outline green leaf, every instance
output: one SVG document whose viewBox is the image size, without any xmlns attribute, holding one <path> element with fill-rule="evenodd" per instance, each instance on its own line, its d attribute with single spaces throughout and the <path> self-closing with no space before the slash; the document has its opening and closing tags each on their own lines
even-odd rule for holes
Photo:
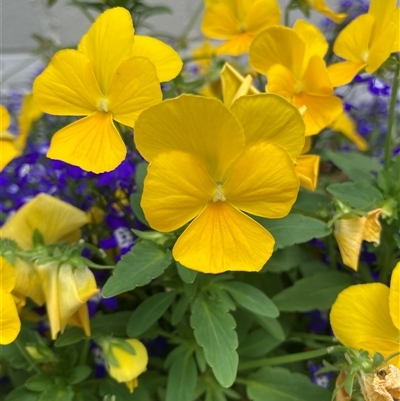
<svg viewBox="0 0 400 401">
<path fill-rule="evenodd" d="M 311 383 L 309 378 L 299 373 L 293 373 L 286 369 L 282 368 L 277 368 L 265 367 L 253 374 L 248 378 L 247 391 L 248 397 L 253 401 L 264 401 L 268 400 L 279 401 L 309 401 L 313 400 L 324 401 L 330 401 L 331 397 L 331 392 Z"/>
<path fill-rule="evenodd" d="M 400 154 L 399 154 L 393 158 L 390 163 L 388 169 L 383 170 L 378 174 L 377 181 L 379 186 L 383 191 L 387 197 L 394 197 L 400 203 Z"/>
<path fill-rule="evenodd" d="M 183 282 L 190 284 L 194 282 L 197 276 L 197 271 L 196 271 L 189 269 L 182 265 L 178 262 L 176 262 L 176 265 L 178 273 Z"/>
<path fill-rule="evenodd" d="M 85 334 L 83 330 L 81 328 L 73 326 L 69 326 L 63 333 L 59 335 L 55 342 L 55 346 L 58 347 L 63 347 L 74 344 L 80 341 L 85 338 Z"/>
<path fill-rule="evenodd" d="M 254 313 L 260 315 L 267 317 L 274 318 L 279 315 L 279 310 L 265 293 L 253 286 L 246 283 L 231 281 L 233 282 L 227 282 L 219 283 L 218 287 L 225 289 L 233 297 L 237 304 Z"/>
<path fill-rule="evenodd" d="M 369 210 L 376 207 L 378 202 L 383 200 L 383 197 L 380 191 L 375 187 L 367 183 L 363 182 L 351 183 L 353 182 L 346 182 L 344 183 L 337 183 L 329 185 L 326 189 L 332 195 L 342 201 L 349 203 L 353 208 L 358 209 L 367 209 Z"/>
<path fill-rule="evenodd" d="M 176 295 L 176 292 L 165 292 L 156 294 L 148 298 L 138 306 L 134 313 L 131 316 L 128 323 L 127 330 L 128 336 L 134 338 L 139 336 L 145 332 L 148 329 L 162 316 L 172 303 Z"/>
<path fill-rule="evenodd" d="M 90 367 L 86 365 L 79 365 L 81 366 L 76 366 L 70 374 L 69 374 L 67 379 L 68 383 L 72 384 L 76 384 L 81 382 L 85 380 L 85 379 L 89 377 L 92 371 Z"/>
<path fill-rule="evenodd" d="M 27 380 L 25 384 L 26 388 L 32 391 L 38 392 L 42 392 L 43 391 L 48 387 L 54 384 L 53 378 L 48 374 L 43 373 L 39 373 L 31 377 Z"/>
<path fill-rule="evenodd" d="M 239 345 L 238 351 L 239 355 L 244 356 L 251 358 L 255 358 L 260 357 L 266 354 L 272 350 L 280 344 L 283 340 L 279 340 L 263 329 L 257 329 L 246 336 L 246 337 Z"/>
<path fill-rule="evenodd" d="M 275 338 L 280 341 L 283 341 L 286 337 L 285 331 L 279 321 L 279 320 L 258 315 L 257 316 L 256 314 L 255 319 L 260 325 L 262 327 Z"/>
<path fill-rule="evenodd" d="M 201 296 L 196 298 L 192 305 L 192 314 L 190 320 L 191 325 L 194 330 L 194 335 L 198 344 L 204 348 L 204 352 L 207 363 L 211 367 L 216 378 L 222 387 L 230 387 L 233 383 L 236 377 L 238 362 L 238 355 L 236 351 L 238 344 L 238 339 L 235 330 L 236 322 L 230 313 L 221 307 L 221 305 L 215 302 L 215 298 L 210 298 Z"/>
<path fill-rule="evenodd" d="M 294 213 L 292 213 L 281 219 L 269 220 L 257 217 L 256 220 L 272 234 L 275 240 L 275 249 L 285 248 L 285 247 L 306 242 L 314 238 L 321 238 L 329 235 L 331 231 L 323 221 L 313 218 Z"/>
<path fill-rule="evenodd" d="M 142 194 L 140 193 L 133 193 L 130 197 L 130 205 L 133 211 L 134 216 L 142 223 L 146 225 L 146 226 L 150 226 L 149 225 L 144 215 L 143 209 L 141 207 L 141 203 L 140 205 Z"/>
<path fill-rule="evenodd" d="M 104 400 L 113 401 L 111 400 L 122 401 L 151 401 L 149 394 L 145 387 L 141 384 L 137 387 L 133 393 L 129 393 L 127 386 L 123 383 L 118 383 L 114 380 L 109 378 L 101 381 L 99 391 Z M 110 397 L 115 395 L 115 398 Z M 108 396 L 110 398 L 104 398 Z"/>
<path fill-rule="evenodd" d="M 126 337 L 126 328 L 128 319 L 131 315 L 131 311 L 123 311 L 110 314 L 104 314 L 101 312 L 97 312 L 95 316 L 91 320 L 91 329 L 92 337 L 96 337 L 107 336 L 113 335 L 119 337 Z"/>
<path fill-rule="evenodd" d="M 264 268 L 265 271 L 270 272 L 279 273 L 288 271 L 298 266 L 305 257 L 304 252 L 300 247 L 295 245 L 295 246 L 285 248 L 285 249 L 275 251 L 270 259 L 269 259 Z"/>
<path fill-rule="evenodd" d="M 38 393 L 36 392 L 31 391 L 24 387 L 18 387 L 10 392 L 5 398 L 4 401 L 22 401 L 20 400 L 27 401 L 37 401 L 38 399 Z"/>
<path fill-rule="evenodd" d="M 184 400 L 191 401 L 194 397 L 197 379 L 197 373 L 196 364 L 192 355 L 188 353 L 180 355 L 174 359 L 168 373 L 168 379 L 166 397 L 166 401 L 171 401 Z"/>
<path fill-rule="evenodd" d="M 171 324 L 175 326 L 181 321 L 190 304 L 190 299 L 184 294 L 183 294 L 177 303 L 173 306 L 172 311 L 171 320 Z"/>
<path fill-rule="evenodd" d="M 378 162 L 374 160 L 369 156 L 364 155 L 357 152 L 348 152 L 344 153 L 340 152 L 336 152 L 329 150 L 324 151 L 324 155 L 330 160 L 347 175 L 347 177 L 353 181 L 363 181 L 372 182 L 372 178 L 370 172 L 378 172 L 382 170 L 382 166 Z"/>
<path fill-rule="evenodd" d="M 310 213 L 314 214 L 320 210 L 329 209 L 331 202 L 331 198 L 325 194 L 323 194 L 316 192 L 309 191 L 301 188 L 299 192 L 298 197 L 294 205 L 292 210 L 295 212 L 303 212 Z"/>
<path fill-rule="evenodd" d="M 147 174 L 147 170 L 148 164 L 147 162 L 141 162 L 136 165 L 135 178 L 136 188 L 137 192 L 142 193 L 143 191 L 144 184 L 144 180 Z"/>
<path fill-rule="evenodd" d="M 69 386 L 65 387 L 60 385 L 51 385 L 53 386 L 49 387 L 43 392 L 41 394 L 37 401 L 73 401 L 74 396 L 74 392 L 72 388 Z"/>
<path fill-rule="evenodd" d="M 126 254 L 122 258 L 117 264 L 112 275 L 108 280 L 103 288 L 102 292 L 104 297 L 108 298 L 133 289 L 139 286 L 145 285 L 155 278 L 161 275 L 164 271 L 172 262 L 172 257 L 169 250 L 165 251 L 153 242 L 144 240 L 139 242 Z"/>
<path fill-rule="evenodd" d="M 291 287 L 284 290 L 275 296 L 273 300 L 280 311 L 290 312 L 295 311 L 303 312 L 317 309 L 322 311 L 326 311 L 331 307 L 337 296 L 344 289 L 353 284 L 353 280 L 351 276 L 347 274 L 334 271 L 326 271 L 299 280 Z"/>
</svg>

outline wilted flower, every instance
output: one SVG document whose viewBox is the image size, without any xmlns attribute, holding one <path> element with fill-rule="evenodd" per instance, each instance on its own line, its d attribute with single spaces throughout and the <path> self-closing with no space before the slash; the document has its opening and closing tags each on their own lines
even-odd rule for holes
<svg viewBox="0 0 400 401">
<path fill-rule="evenodd" d="M 87 302 L 92 296 L 99 292 L 93 273 L 87 268 L 78 268 L 69 263 L 61 263 L 57 261 L 53 261 L 43 264 L 35 264 L 35 268 L 40 278 L 41 284 L 45 298 L 47 312 L 50 324 L 52 340 L 56 338 L 59 332 L 63 332 L 67 324 L 74 324 L 83 328 L 86 335 L 90 336 L 90 327 Z"/>
<path fill-rule="evenodd" d="M 393 365 L 389 365 L 380 368 L 374 373 L 366 374 L 362 374 L 360 382 L 362 393 L 366 401 L 392 401 L 400 398 L 400 369 Z"/>
<path fill-rule="evenodd" d="M 400 310 L 399 306 L 400 294 L 400 261 L 393 270 L 390 288 L 381 283 L 373 283 L 352 285 L 341 292 L 332 307 L 330 315 L 331 324 L 334 334 L 342 344 L 353 348 L 367 350 L 371 357 L 376 352 L 381 353 L 387 359 L 391 354 L 398 353 L 400 348 Z M 400 368 L 400 356 L 396 355 L 391 361 L 395 365 Z"/>
<path fill-rule="evenodd" d="M 334 235 L 338 244 L 340 253 L 344 264 L 357 272 L 358 264 L 362 241 L 372 242 L 376 245 L 379 245 L 380 241 L 381 226 L 379 222 L 379 217 L 383 209 L 376 209 L 369 212 L 367 216 L 351 216 L 347 218 L 339 219 L 335 223 Z"/>
<path fill-rule="evenodd" d="M 270 233 L 243 212 L 268 218 L 279 218 L 287 215 L 297 196 L 299 185 L 294 169 L 294 161 L 304 146 L 304 124 L 298 110 L 282 98 L 274 95 L 260 94 L 259 95 L 239 97 L 229 110 L 220 101 L 188 95 L 184 95 L 152 107 L 142 113 L 136 124 L 135 137 L 137 148 L 145 159 L 150 162 L 146 179 L 141 203 L 147 220 L 154 229 L 163 232 L 174 231 L 193 220 L 177 241 L 173 249 L 174 258 L 187 267 L 204 272 L 217 273 L 229 270 L 259 271 L 272 254 L 274 241 Z"/>
</svg>

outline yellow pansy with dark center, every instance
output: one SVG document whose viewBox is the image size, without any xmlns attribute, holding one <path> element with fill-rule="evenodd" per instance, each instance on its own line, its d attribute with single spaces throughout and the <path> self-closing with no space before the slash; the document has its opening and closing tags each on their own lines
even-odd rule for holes
<svg viewBox="0 0 400 401">
<path fill-rule="evenodd" d="M 184 95 L 152 107 L 143 112 L 136 123 L 135 140 L 137 148 L 145 159 L 150 162 L 146 179 L 141 203 L 147 220 L 154 229 L 163 232 L 173 231 L 191 222 L 174 246 L 173 253 L 175 259 L 188 268 L 209 273 L 218 273 L 230 270 L 259 271 L 272 254 L 274 241 L 270 233 L 245 213 L 270 218 L 279 218 L 287 215 L 297 196 L 299 184 L 294 168 L 294 161 L 304 146 L 304 124 L 298 110 L 282 98 L 275 95 L 260 94 L 238 98 L 229 109 L 217 100 L 188 95 Z"/>
</svg>

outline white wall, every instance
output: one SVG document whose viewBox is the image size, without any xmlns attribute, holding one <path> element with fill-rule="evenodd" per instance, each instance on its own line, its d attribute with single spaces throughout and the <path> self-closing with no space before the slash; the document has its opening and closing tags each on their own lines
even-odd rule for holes
<svg viewBox="0 0 400 401">
<path fill-rule="evenodd" d="M 38 46 L 31 36 L 34 33 L 51 38 L 59 45 L 69 47 L 76 45 L 82 35 L 90 27 L 90 22 L 76 7 L 68 5 L 72 0 L 58 0 L 54 6 L 50 8 L 46 7 L 47 0 L 0 0 L 1 24 L 1 36 L 0 40 L 1 50 L 0 66 L 1 70 L 1 92 L 17 89 L 29 90 L 29 85 L 32 79 L 42 64 L 38 56 L 32 55 L 32 51 Z M 183 32 L 191 16 L 204 0 L 147 0 L 148 5 L 166 5 L 173 9 L 173 14 L 160 15 L 146 20 L 152 25 L 155 32 L 164 32 L 177 36 Z M 201 14 L 190 35 L 191 40 L 200 40 L 201 36 L 199 29 Z M 334 6 L 338 4 L 340 0 L 331 0 L 330 3 Z M 285 5 L 290 0 L 280 0 L 281 5 Z M 319 17 L 314 13 L 313 17 L 317 19 Z M 147 33 L 145 29 L 141 33 Z"/>
</svg>

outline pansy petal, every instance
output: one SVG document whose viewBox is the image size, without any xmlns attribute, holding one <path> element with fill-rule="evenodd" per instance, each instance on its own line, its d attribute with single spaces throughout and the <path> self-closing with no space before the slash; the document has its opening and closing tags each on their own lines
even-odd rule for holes
<svg viewBox="0 0 400 401">
<path fill-rule="evenodd" d="M 398 262 L 392 273 L 391 281 L 390 285 L 389 304 L 389 308 L 391 317 L 394 324 L 399 331 L 400 329 L 400 309 L 399 305 L 400 301 L 400 262 Z"/>
<path fill-rule="evenodd" d="M 344 13 L 337 13 L 328 7 L 325 1 L 326 0 L 306 0 L 310 5 L 313 8 L 325 16 L 329 19 L 339 24 L 343 22 L 347 15 Z"/>
<path fill-rule="evenodd" d="M 317 185 L 319 168 L 320 158 L 318 155 L 310 155 L 301 155 L 296 159 L 297 164 L 295 167 L 295 171 L 299 179 L 301 186 L 310 190 L 314 191 Z"/>
<path fill-rule="evenodd" d="M 207 172 L 194 157 L 189 154 L 178 151 L 173 151 L 160 154 L 153 159 L 148 168 L 148 173 L 145 180 L 144 189 L 141 204 L 147 220 L 152 228 L 162 232 L 169 232 L 181 227 L 196 216 L 201 213 L 208 201 L 212 199 L 217 186 L 210 177 Z"/>
<path fill-rule="evenodd" d="M 124 159 L 126 154 L 126 147 L 112 120 L 112 113 L 96 112 L 94 114 L 79 120 L 63 128 L 53 136 L 47 156 L 52 159 L 61 160 L 73 165 L 78 166 L 87 171 L 98 173 L 114 170 Z"/>
<path fill-rule="evenodd" d="M 182 68 L 183 63 L 178 53 L 173 48 L 159 40 L 151 37 L 135 35 L 135 41 L 133 49 L 133 56 L 138 57 L 144 57 L 149 59 L 151 63 L 155 66 L 157 73 L 158 80 L 161 82 L 165 82 L 174 78 L 178 75 Z"/>
<path fill-rule="evenodd" d="M 238 98 L 231 108 L 232 113 L 237 117 L 244 130 L 246 139 L 246 146 L 250 146 L 262 142 L 267 142 L 280 146 L 285 149 L 294 160 L 300 153 L 304 145 L 304 122 L 297 108 L 281 97 L 273 94 L 257 94 L 259 95 L 246 96 Z"/>
<path fill-rule="evenodd" d="M 251 2 L 247 1 L 250 5 L 244 18 L 244 23 L 246 31 L 255 34 L 257 34 L 269 27 L 275 25 L 279 25 L 280 21 L 281 14 L 278 2 L 275 0 L 252 0 Z"/>
<path fill-rule="evenodd" d="M 71 115 L 76 116 L 92 114 L 97 109 L 97 105 L 103 96 L 98 85 L 88 58 L 84 55 L 74 50 L 61 50 L 54 55 L 46 69 L 35 79 L 33 86 L 33 91 L 34 99 L 38 107 L 44 112 L 56 115 Z"/>
<path fill-rule="evenodd" d="M 363 232 L 366 220 L 366 217 L 354 217 L 347 219 L 340 219 L 335 222 L 335 226 L 334 235 L 338 244 L 340 253 L 344 264 L 357 272 L 358 266 L 358 262 L 363 236 Z"/>
<path fill-rule="evenodd" d="M 341 292 L 331 308 L 330 319 L 333 331 L 340 342 L 347 346 L 359 349 L 372 338 L 388 340 L 398 343 L 399 331 L 393 324 L 389 311 L 389 288 L 380 283 L 353 285 Z M 379 339 L 369 351 L 381 351 Z M 392 352 L 397 352 L 394 348 Z"/>
<path fill-rule="evenodd" d="M 397 7 L 393 13 L 391 22 L 396 25 L 396 31 L 395 38 L 391 52 L 395 53 L 400 51 L 400 7 Z"/>
<path fill-rule="evenodd" d="M 271 234 L 260 225 L 249 217 L 238 210 L 228 202 L 215 202 L 211 201 L 200 215 L 195 219 L 178 239 L 173 249 L 173 255 L 175 259 L 188 268 L 206 273 L 221 273 L 227 271 L 259 271 L 271 256 L 275 242 Z"/>
<path fill-rule="evenodd" d="M 252 67 L 261 74 L 268 75 L 268 71 L 271 66 L 275 64 L 281 64 L 287 68 L 298 78 L 302 76 L 303 60 L 306 49 L 305 44 L 293 30 L 285 27 L 271 27 L 264 31 L 255 38 L 250 48 L 249 60 Z"/>
<path fill-rule="evenodd" d="M 286 216 L 290 210 L 297 197 L 299 186 L 299 182 L 294 170 L 293 162 L 288 153 L 280 147 L 266 142 L 262 142 L 247 149 L 234 164 L 227 180 L 222 186 L 222 190 L 225 196 L 233 206 L 248 213 L 267 218 L 280 218 Z"/>
<path fill-rule="evenodd" d="M 75 231 L 87 223 L 87 218 L 85 213 L 77 208 L 69 204 L 42 192 L 23 206 L 2 226 L 0 231 L 2 238 L 10 238 L 17 242 L 22 249 L 33 249 L 32 237 L 35 230 L 38 230 L 44 238 L 45 244 L 51 244 L 58 241 L 67 234 Z"/>
<path fill-rule="evenodd" d="M 334 87 L 345 85 L 351 82 L 354 78 L 367 64 L 363 61 L 354 62 L 350 61 L 346 61 L 344 62 L 340 62 L 332 64 L 327 68 L 329 78 L 332 85 Z"/>
<path fill-rule="evenodd" d="M 21 324 L 18 314 L 17 308 L 13 297 L 11 294 L 0 289 L 0 345 L 5 345 L 9 344 L 15 340 L 20 330 Z"/>
<path fill-rule="evenodd" d="M 325 63 L 319 56 L 312 56 L 309 61 L 301 81 L 302 91 L 312 95 L 317 95 L 328 96 L 333 95 L 333 87 L 330 81 L 327 71 Z"/>
<path fill-rule="evenodd" d="M 0 289 L 3 291 L 10 293 L 14 289 L 16 281 L 16 273 L 14 267 L 2 256 L 0 256 Z"/>
<path fill-rule="evenodd" d="M 297 107 L 306 106 L 306 111 L 303 117 L 306 127 L 305 135 L 311 135 L 318 134 L 321 130 L 329 125 L 340 115 L 343 110 L 342 100 L 338 97 L 334 96 L 316 96 L 302 93 L 294 97 L 293 102 Z"/>
<path fill-rule="evenodd" d="M 127 9 L 120 7 L 116 7 L 103 12 L 96 20 L 81 40 L 78 47 L 78 51 L 86 55 L 89 60 L 100 88 L 103 93 L 107 93 L 111 79 L 117 67 L 125 60 L 129 58 L 133 55 L 134 38 L 134 30 L 131 15 Z"/>
<path fill-rule="evenodd" d="M 380 234 L 382 229 L 381 225 L 379 221 L 379 217 L 383 209 L 379 208 L 369 212 L 364 226 L 363 233 L 363 240 L 369 242 L 373 242 L 377 246 L 380 242 Z"/>
<path fill-rule="evenodd" d="M 20 155 L 20 150 L 15 146 L 15 142 L 14 140 L 4 139 L 0 139 L 0 171 L 12 160 Z"/>
<path fill-rule="evenodd" d="M 398 38 L 399 34 L 398 27 L 394 23 L 390 22 L 374 39 L 370 47 L 368 58 L 368 64 L 365 68 L 366 72 L 373 74 L 389 57 L 395 44 L 394 43 L 399 40 Z"/>
<path fill-rule="evenodd" d="M 14 290 L 19 294 L 21 294 L 25 297 L 30 297 L 38 306 L 43 306 L 45 299 L 41 282 L 40 283 L 40 278 L 32 264 L 27 262 L 23 259 L 17 258 L 14 265 L 16 274 L 16 281 Z"/>
<path fill-rule="evenodd" d="M 227 55 L 238 56 L 248 52 L 251 44 L 254 39 L 254 35 L 247 32 L 243 32 L 229 39 L 218 47 L 216 51 L 216 55 Z"/>
<path fill-rule="evenodd" d="M 112 111 L 114 120 L 128 126 L 133 127 L 137 118 L 141 111 L 149 107 L 162 101 L 162 93 L 154 65 L 148 59 L 141 57 L 132 57 L 119 65 L 115 72 L 111 81 L 109 91 L 107 95 L 108 108 Z"/>
<path fill-rule="evenodd" d="M 61 328 L 60 323 L 60 306 L 58 293 L 59 291 L 57 279 L 58 271 L 58 261 L 53 261 L 45 264 L 35 265 L 35 268 L 40 278 L 45 296 L 46 302 L 46 308 L 51 330 L 51 335 L 52 339 L 55 339 Z"/>
<path fill-rule="evenodd" d="M 279 95 L 283 97 L 290 102 L 291 102 L 293 96 L 297 91 L 299 84 L 291 72 L 284 65 L 278 64 L 274 64 L 268 71 L 268 80 L 266 88 L 266 92 L 275 94 Z"/>
<path fill-rule="evenodd" d="M 206 7 L 201 26 L 202 33 L 207 37 L 215 39 L 227 39 L 236 36 L 240 31 L 240 23 L 231 7 L 227 4 L 217 3 Z"/>
<path fill-rule="evenodd" d="M 91 335 L 91 331 L 89 314 L 87 302 L 79 308 L 75 314 L 71 317 L 67 323 L 69 325 L 71 325 L 82 328 L 85 334 L 85 335 L 89 337 Z"/>
<path fill-rule="evenodd" d="M 385 359 L 395 353 L 400 353 L 400 342 L 395 340 L 390 340 L 380 337 L 378 338 L 371 338 L 367 340 L 360 342 L 358 348 L 368 351 L 372 358 L 376 351 L 383 355 Z M 400 367 L 400 355 L 398 354 L 390 359 L 390 363 Z M 387 400 L 393 401 L 393 397 L 392 399 Z"/>
<path fill-rule="evenodd" d="M 375 18 L 367 14 L 363 14 L 353 20 L 339 33 L 335 41 L 333 49 L 336 55 L 346 60 L 356 62 L 365 61 L 368 54 L 370 41 Z"/>
<path fill-rule="evenodd" d="M 215 182 L 223 182 L 231 165 L 244 148 L 244 137 L 243 130 L 236 118 L 220 101 L 193 95 L 182 95 L 177 98 L 165 101 L 146 110 L 141 113 L 135 125 L 135 133 L 134 137 L 137 148 L 141 154 L 147 161 L 151 161 L 158 153 L 167 152 L 173 150 L 178 150 L 192 154 L 206 169 Z"/>
<path fill-rule="evenodd" d="M 248 74 L 245 78 L 235 70 L 229 63 L 225 63 L 222 69 L 220 74 L 221 78 L 221 84 L 224 104 L 229 108 L 232 104 L 238 97 L 243 96 L 250 94 L 255 94 L 260 93 L 255 87 L 251 85 L 252 81 L 252 77 Z"/>
<path fill-rule="evenodd" d="M 10 121 L 11 121 L 9 112 L 8 111 L 5 106 L 4 106 L 0 104 L 0 133 L 6 130 L 10 125 Z"/>
<path fill-rule="evenodd" d="M 396 7 L 397 0 L 386 0 L 383 2 L 380 0 L 371 0 L 368 11 L 368 14 L 375 18 L 375 22 L 374 31 L 377 32 L 388 25 L 392 18 L 393 13 Z"/>
<path fill-rule="evenodd" d="M 324 36 L 318 28 L 314 25 L 306 21 L 302 20 L 297 20 L 294 25 L 293 29 L 297 34 L 302 41 L 307 44 L 306 49 L 306 54 L 305 58 L 308 59 L 313 55 L 316 55 L 322 58 L 324 57 L 328 49 L 328 44 Z"/>
<path fill-rule="evenodd" d="M 359 150 L 364 151 L 368 149 L 368 144 L 362 136 L 358 134 L 356 130 L 356 126 L 355 122 L 351 119 L 347 113 L 343 111 L 339 116 L 330 126 L 330 128 L 341 133 L 353 142 L 355 143 Z"/>
</svg>

